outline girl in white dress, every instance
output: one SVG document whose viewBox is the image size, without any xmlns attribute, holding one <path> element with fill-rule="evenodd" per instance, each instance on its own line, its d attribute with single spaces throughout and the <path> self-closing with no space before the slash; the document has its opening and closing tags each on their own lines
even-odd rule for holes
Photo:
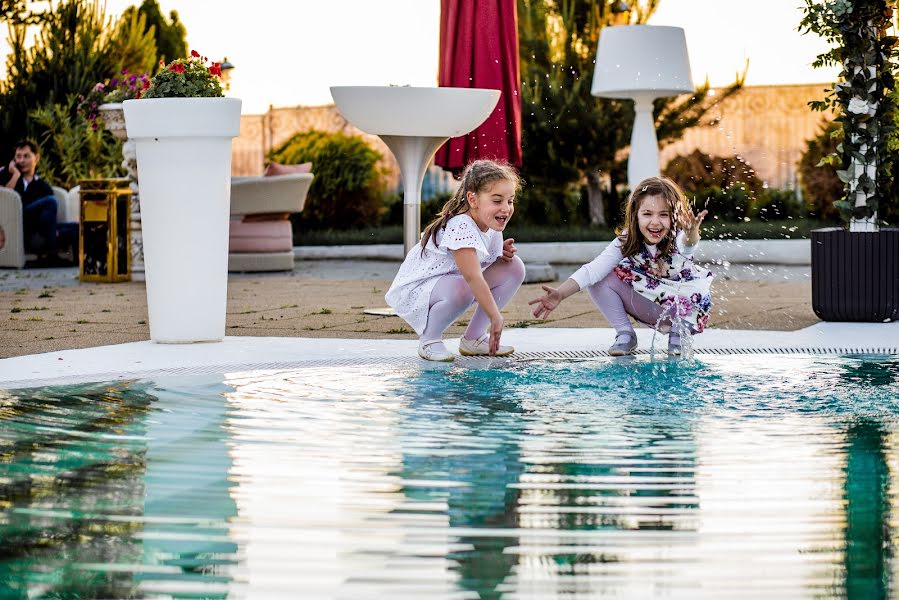
<svg viewBox="0 0 899 600">
<path fill-rule="evenodd" d="M 558 288 L 543 286 L 546 295 L 528 302 L 537 306 L 533 312 L 535 317 L 546 318 L 565 298 L 585 288 L 592 300 L 616 331 L 616 340 L 608 352 L 613 356 L 632 354 L 637 348 L 637 338 L 629 316 L 663 333 L 670 332 L 668 348 L 669 355 L 679 355 L 681 351 L 681 336 L 702 332 L 706 326 L 711 306 L 710 287 L 713 275 L 695 264 L 692 256 L 700 238 L 699 228 L 708 211 L 694 214 L 680 188 L 667 177 L 650 177 L 639 183 L 629 198 L 625 211 L 625 223 L 617 238 L 595 259 L 578 270 Z"/>
<path fill-rule="evenodd" d="M 439 215 L 424 231 L 420 245 L 410 250 L 386 296 L 387 303 L 410 324 L 420 337 L 418 354 L 424 359 L 447 362 L 454 360 L 454 356 L 443 343 L 442 337 L 447 328 L 476 301 L 478 306 L 459 344 L 460 354 L 468 356 L 482 355 L 505 356 L 515 351 L 512 347 L 499 345 L 504 323 L 500 310 L 521 286 L 525 273 L 524 263 L 517 257 L 513 238 L 503 240 L 502 232 L 514 212 L 514 197 L 520 186 L 520 178 L 510 166 L 488 160 L 479 160 L 470 164 L 464 171 L 459 189 L 445 205 Z"/>
</svg>

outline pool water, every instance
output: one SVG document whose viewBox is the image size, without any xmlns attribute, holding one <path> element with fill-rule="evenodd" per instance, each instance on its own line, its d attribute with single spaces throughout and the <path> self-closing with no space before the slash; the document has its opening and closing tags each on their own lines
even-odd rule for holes
<svg viewBox="0 0 899 600">
<path fill-rule="evenodd" d="M 894 582 L 899 418 L 899 356 L 704 356 L 686 361 L 621 360 L 543 361 L 455 366 L 361 364 L 0 391 L 0 598 L 140 597 L 451 598 L 655 597 L 888 598 Z"/>
</svg>

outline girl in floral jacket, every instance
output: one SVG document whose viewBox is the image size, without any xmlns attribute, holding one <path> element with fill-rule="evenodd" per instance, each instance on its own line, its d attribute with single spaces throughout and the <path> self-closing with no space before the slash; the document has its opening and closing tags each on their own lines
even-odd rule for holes
<svg viewBox="0 0 899 600">
<path fill-rule="evenodd" d="M 546 294 L 528 303 L 536 306 L 533 313 L 535 317 L 546 318 L 566 297 L 586 288 L 592 300 L 616 331 L 615 341 L 609 350 L 610 355 L 617 356 L 634 353 L 637 346 L 637 338 L 628 315 L 649 326 L 669 335 L 668 350 L 670 355 L 679 355 L 681 351 L 681 336 L 702 332 L 707 322 L 711 306 L 710 289 L 713 274 L 694 265 L 693 252 L 700 239 L 699 227 L 706 215 L 706 209 L 695 215 L 680 188 L 667 177 L 650 177 L 639 183 L 628 200 L 625 211 L 625 223 L 615 240 L 594 260 L 580 268 L 558 288 L 543 286 Z"/>
</svg>

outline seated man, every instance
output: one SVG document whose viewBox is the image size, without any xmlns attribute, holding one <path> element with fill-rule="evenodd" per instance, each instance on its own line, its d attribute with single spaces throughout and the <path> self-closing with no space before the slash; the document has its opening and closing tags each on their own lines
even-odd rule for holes
<svg viewBox="0 0 899 600">
<path fill-rule="evenodd" d="M 0 168 L 0 184 L 19 193 L 22 200 L 23 212 L 23 225 L 26 249 L 39 254 L 38 266 L 64 266 L 72 264 L 58 257 L 57 226 L 57 203 L 51 186 L 37 175 L 36 170 L 40 157 L 37 145 L 29 140 L 23 140 L 16 144 L 14 158 L 7 167 Z"/>
</svg>

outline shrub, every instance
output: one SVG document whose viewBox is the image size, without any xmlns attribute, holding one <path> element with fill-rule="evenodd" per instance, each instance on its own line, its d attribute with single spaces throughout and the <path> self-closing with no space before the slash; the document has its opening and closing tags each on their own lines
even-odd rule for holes
<svg viewBox="0 0 899 600">
<path fill-rule="evenodd" d="M 566 226 L 585 225 L 589 224 L 588 211 L 585 198 L 583 198 L 579 187 L 573 184 L 552 184 L 547 179 L 541 184 L 534 185 L 527 181 L 516 197 L 516 210 L 513 222 L 523 225 L 537 225 Z"/>
<path fill-rule="evenodd" d="M 59 104 L 52 104 L 33 110 L 30 117 L 45 131 L 39 140 L 43 152 L 40 164 L 41 175 L 54 184 L 68 189 L 75 186 L 83 179 L 95 178 L 120 177 L 124 175 L 124 170 L 121 165 L 122 143 L 103 128 L 93 128 L 83 112 L 73 111 L 74 100 L 69 105 Z"/>
<path fill-rule="evenodd" d="M 697 210 L 708 208 L 710 216 L 733 222 L 741 221 L 757 212 L 756 207 L 763 204 L 765 191 L 763 182 L 757 176 L 751 166 L 738 156 L 724 157 L 714 157 L 695 150 L 692 154 L 674 157 L 665 168 L 664 174 L 676 182 L 695 203 Z"/>
<path fill-rule="evenodd" d="M 783 189 L 768 189 L 762 194 L 754 208 L 754 212 L 752 216 L 763 221 L 770 221 L 803 218 L 807 216 L 807 211 L 801 202 L 796 199 L 795 191 Z"/>
<path fill-rule="evenodd" d="M 695 193 L 715 188 L 725 190 L 739 184 L 749 195 L 758 195 L 765 187 L 750 165 L 739 156 L 723 157 L 716 157 L 705 154 L 698 149 L 688 155 L 678 156 L 670 160 L 663 173 L 676 182 L 687 193 Z"/>
<path fill-rule="evenodd" d="M 329 229 L 342 230 L 366 226 L 379 222 L 385 211 L 383 174 L 378 165 L 382 155 L 367 145 L 360 137 L 337 133 L 327 133 L 315 130 L 295 134 L 280 147 L 269 154 L 270 160 L 284 164 L 294 164 L 312 162 L 315 175 L 303 212 L 293 217 L 295 227 L 314 229 Z"/>
<path fill-rule="evenodd" d="M 836 168 L 830 164 L 822 164 L 822 159 L 835 153 L 839 142 L 841 127 L 837 121 L 823 124 L 821 132 L 814 138 L 808 141 L 798 167 L 800 182 L 809 212 L 818 219 L 833 222 L 840 221 L 840 214 L 834 204 L 844 196 L 844 185 L 836 175 Z"/>
</svg>

